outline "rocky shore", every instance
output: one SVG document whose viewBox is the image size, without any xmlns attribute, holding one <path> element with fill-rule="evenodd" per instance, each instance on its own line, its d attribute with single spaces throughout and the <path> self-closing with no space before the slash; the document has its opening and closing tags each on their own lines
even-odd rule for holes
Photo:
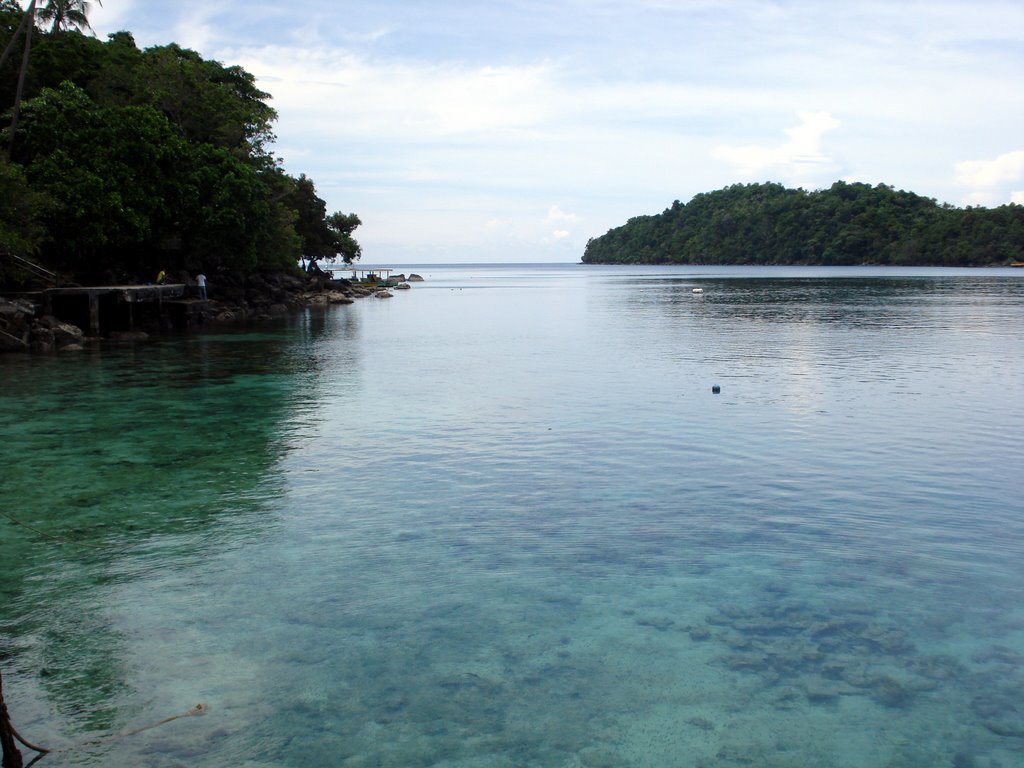
<svg viewBox="0 0 1024 768">
<path fill-rule="evenodd" d="M 396 284 L 390 289 L 331 278 L 326 272 L 316 275 L 279 273 L 253 274 L 243 278 L 227 275 L 215 275 L 208 284 L 208 299 L 202 299 L 187 273 L 177 276 L 187 287 L 187 298 L 175 303 L 176 313 L 162 312 L 142 317 L 132 329 L 112 328 L 100 337 L 88 337 L 81 327 L 44 312 L 42 293 L 24 293 L 6 298 L 0 296 L 0 352 L 34 352 L 77 351 L 89 344 L 108 340 L 119 341 L 143 339 L 165 330 L 201 328 L 210 325 L 264 320 L 308 307 L 352 303 L 357 299 L 366 297 L 389 298 L 394 295 L 391 291 L 411 288 L 409 283 L 423 279 L 417 275 L 391 277 Z"/>
</svg>

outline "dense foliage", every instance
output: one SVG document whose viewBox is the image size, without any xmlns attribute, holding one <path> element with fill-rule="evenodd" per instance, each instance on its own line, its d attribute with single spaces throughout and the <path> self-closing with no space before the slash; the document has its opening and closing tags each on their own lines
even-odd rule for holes
<svg viewBox="0 0 1024 768">
<path fill-rule="evenodd" d="M 699 194 L 685 204 L 676 201 L 661 214 L 637 217 L 588 243 L 583 259 L 584 263 L 886 265 L 989 266 L 1024 260 L 1024 206 L 961 209 L 888 186 L 838 182 L 826 190 L 811 192 L 771 183 L 736 185 L 714 192 Z"/>
<path fill-rule="evenodd" d="M 102 41 L 81 32 L 87 2 L 40 3 L 13 146 L 10 128 L 25 36 L 17 36 L 13 54 L 0 66 L 0 111 L 4 111 L 0 145 L 0 283 L 16 281 L 20 275 L 12 256 L 28 257 L 77 280 L 150 279 L 160 270 L 250 273 L 258 270 L 295 269 L 300 257 L 359 259 L 360 250 L 351 233 L 360 222 L 355 214 L 328 213 L 310 178 L 288 176 L 269 152 L 275 113 L 249 73 L 237 66 L 226 66 L 173 44 L 140 50 L 129 32 L 119 32 Z M 0 49 L 7 47 L 24 14 L 15 0 L 0 0 Z"/>
</svg>

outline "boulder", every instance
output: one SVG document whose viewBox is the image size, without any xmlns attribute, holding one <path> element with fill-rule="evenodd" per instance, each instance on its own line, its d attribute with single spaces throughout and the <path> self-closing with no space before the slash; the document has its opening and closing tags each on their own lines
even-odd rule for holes
<svg viewBox="0 0 1024 768">
<path fill-rule="evenodd" d="M 393 297 L 393 294 L 386 290 L 380 290 L 373 294 L 375 297 L 383 299 Z"/>
<path fill-rule="evenodd" d="M 84 337 L 83 331 L 79 328 L 71 324 L 63 322 L 51 315 L 47 315 L 39 320 L 39 325 L 52 331 L 54 344 L 58 349 L 69 345 L 80 344 Z"/>
<path fill-rule="evenodd" d="M 30 304 L 16 300 L 9 301 L 0 298 L 0 352 L 9 351 L 23 351 L 29 347 L 28 337 L 32 318 L 34 314 L 34 307 Z"/>
<path fill-rule="evenodd" d="M 53 351 L 54 347 L 54 336 L 53 331 L 39 324 L 35 324 L 32 329 L 31 338 L 31 349 L 36 352 L 40 352 L 44 353 Z"/>
<path fill-rule="evenodd" d="M 424 281 L 424 277 L 414 273 L 412 273 L 405 279 L 409 282 L 420 282 Z"/>
<path fill-rule="evenodd" d="M 110 334 L 109 338 L 114 341 L 135 341 L 148 339 L 149 337 L 148 333 L 141 331 L 115 331 Z"/>
<path fill-rule="evenodd" d="M 411 285 L 407 282 L 402 282 L 395 286 L 396 291 L 397 290 L 401 290 L 410 289 Z"/>
<path fill-rule="evenodd" d="M 30 317 L 34 316 L 35 312 L 35 307 L 29 302 L 23 300 L 15 299 L 11 300 L 0 298 L 0 319 L 5 319 L 9 321 L 18 315 Z"/>
</svg>

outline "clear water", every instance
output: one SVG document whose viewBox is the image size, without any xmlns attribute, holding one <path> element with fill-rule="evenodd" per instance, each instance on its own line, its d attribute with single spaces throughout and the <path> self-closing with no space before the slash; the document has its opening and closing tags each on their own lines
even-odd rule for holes
<svg viewBox="0 0 1024 768">
<path fill-rule="evenodd" d="M 64 750 L 44 758 L 42 766 L 690 766 L 1007 768 L 1024 765 L 1024 280 L 1021 271 L 626 268 L 562 267 L 422 267 L 427 281 L 393 298 L 305 313 L 274 325 L 67 355 L 1 358 L 0 662 L 8 708 L 25 737 Z M 118 738 L 202 702 L 208 712 Z"/>
</svg>

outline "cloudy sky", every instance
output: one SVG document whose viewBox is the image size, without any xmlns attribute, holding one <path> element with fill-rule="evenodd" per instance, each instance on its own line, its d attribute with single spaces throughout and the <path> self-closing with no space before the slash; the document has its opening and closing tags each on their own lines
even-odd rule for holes
<svg viewBox="0 0 1024 768">
<path fill-rule="evenodd" d="M 330 210 L 355 211 L 365 223 L 357 232 L 367 263 L 579 261 L 587 240 L 634 216 L 660 212 L 674 201 L 739 182 L 772 181 L 816 190 L 838 179 L 888 184 L 957 205 L 993 205 L 1024 201 L 1024 6 L 1019 0 L 884 0 L 482 0 L 220 0 L 106 0 L 90 16 L 98 36 L 128 28 L 142 47 L 174 42 L 253 73 L 279 113 L 276 150 L 289 173 L 311 175 Z"/>
</svg>

